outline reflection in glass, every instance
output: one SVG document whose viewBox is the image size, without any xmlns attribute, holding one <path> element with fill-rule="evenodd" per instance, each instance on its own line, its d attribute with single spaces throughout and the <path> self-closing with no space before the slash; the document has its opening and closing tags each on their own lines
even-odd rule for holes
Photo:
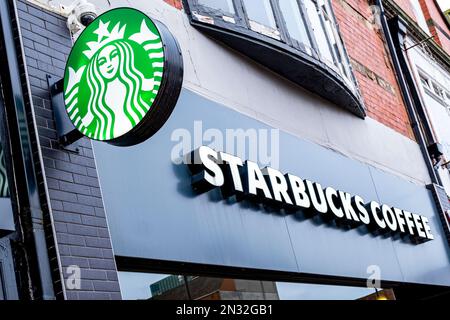
<svg viewBox="0 0 450 320">
<path fill-rule="evenodd" d="M 319 15 L 319 12 L 314 1 L 312 0 L 305 0 L 305 5 L 308 17 L 311 24 L 317 45 L 321 56 L 324 61 L 330 65 L 334 65 L 333 58 L 325 31 L 322 25 L 321 19 Z"/>
<path fill-rule="evenodd" d="M 189 299 L 196 300 L 277 300 L 279 299 L 275 283 L 266 281 L 242 280 L 222 278 L 202 277 L 195 277 L 169 276 L 157 283 L 151 284 L 152 299 L 157 300 L 177 300 L 180 296 L 188 295 Z"/>
<path fill-rule="evenodd" d="M 330 0 L 244 0 L 240 1 L 228 0 L 198 0 L 198 4 L 226 12 L 230 12 L 239 18 L 239 26 L 242 21 L 248 24 L 247 28 L 264 36 L 286 43 L 295 49 L 304 51 L 318 59 L 340 75 L 349 88 L 358 95 L 356 82 L 349 59 L 340 35 Z M 203 10 L 196 8 L 204 14 L 215 15 L 209 10 Z M 235 11 L 233 3 L 237 4 L 242 10 Z M 233 23 L 236 21 L 233 16 Z"/>
<path fill-rule="evenodd" d="M 152 291 L 157 295 L 160 294 L 153 286 L 154 285 L 168 277 L 167 275 L 144 273 L 118 272 L 118 277 L 121 289 L 122 297 L 125 300 L 147 300 L 153 298 Z M 178 293 L 178 299 L 188 300 L 188 294 L 183 290 Z"/>
<path fill-rule="evenodd" d="M 226 13 L 229 13 L 234 14 L 235 12 L 233 4 L 233 0 L 198 0 L 199 4 L 215 9 L 218 9 Z"/>
<path fill-rule="evenodd" d="M 280 0 L 279 2 L 280 8 L 284 18 L 290 37 L 310 47 L 310 41 L 308 37 L 305 25 L 300 10 L 297 0 Z"/>
<path fill-rule="evenodd" d="M 3 268 L 1 260 L 0 261 L 0 301 L 6 300 L 5 299 L 5 295 L 6 289 L 3 283 L 3 276 L 2 272 Z"/>
<path fill-rule="evenodd" d="M 258 1 L 252 0 L 243 0 L 248 18 L 253 21 L 276 30 L 276 25 L 274 16 L 270 2 L 270 0 L 262 0 Z"/>
<path fill-rule="evenodd" d="M 4 154 L 1 144 L 0 145 L 0 198 L 10 197 L 9 196 L 9 192 L 7 178 L 5 161 Z"/>
<path fill-rule="evenodd" d="M 354 300 L 359 299 L 372 294 L 376 291 L 372 288 L 339 286 L 323 285 L 314 284 L 294 283 L 290 283 L 278 282 L 277 285 L 281 300 Z"/>
<path fill-rule="evenodd" d="M 123 299 L 128 300 L 144 299 L 157 300 L 350 300 L 361 299 L 370 300 L 385 297 L 389 299 L 395 299 L 393 292 L 381 295 L 382 291 L 366 288 L 294 283 L 237 279 L 227 278 L 173 275 L 165 275 L 119 272 L 119 278 Z"/>
</svg>

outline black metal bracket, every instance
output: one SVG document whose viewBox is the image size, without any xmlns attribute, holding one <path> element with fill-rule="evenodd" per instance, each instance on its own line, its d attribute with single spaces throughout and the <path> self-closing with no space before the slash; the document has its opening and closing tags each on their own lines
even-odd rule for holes
<svg viewBox="0 0 450 320">
<path fill-rule="evenodd" d="M 49 86 L 51 99 L 58 138 L 58 140 L 60 147 L 70 152 L 79 153 L 79 144 L 76 142 L 83 137 L 83 134 L 75 128 L 70 120 L 66 111 L 65 106 L 63 92 L 63 79 L 55 79 L 51 76 L 47 74 L 47 79 Z"/>
</svg>

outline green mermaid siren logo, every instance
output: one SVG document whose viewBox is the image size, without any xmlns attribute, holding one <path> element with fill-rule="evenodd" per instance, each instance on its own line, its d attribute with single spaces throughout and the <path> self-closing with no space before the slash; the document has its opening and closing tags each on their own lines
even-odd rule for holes
<svg viewBox="0 0 450 320">
<path fill-rule="evenodd" d="M 64 83 L 64 98 L 67 112 L 74 126 L 84 135 L 94 140 L 109 141 L 122 137 L 134 128 L 138 126 L 151 109 L 160 107 L 155 105 L 155 100 L 161 88 L 165 65 L 165 52 L 160 32 L 154 22 L 142 12 L 127 8 L 122 8 L 109 11 L 99 17 L 86 28 L 76 42 L 68 59 Z"/>
</svg>

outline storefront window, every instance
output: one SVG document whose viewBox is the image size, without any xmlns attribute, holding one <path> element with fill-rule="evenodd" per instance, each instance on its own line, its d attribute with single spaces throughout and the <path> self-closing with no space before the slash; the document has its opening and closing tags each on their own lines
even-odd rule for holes
<svg viewBox="0 0 450 320">
<path fill-rule="evenodd" d="M 311 46 L 306 29 L 305 23 L 300 10 L 299 4 L 297 0 L 280 0 L 279 2 L 281 11 L 286 24 L 287 29 L 291 38 L 305 45 L 309 48 Z"/>
<path fill-rule="evenodd" d="M 233 4 L 233 0 L 198 0 L 199 4 L 206 6 L 210 8 L 217 9 L 222 11 L 225 13 L 229 13 L 234 14 L 235 12 L 234 6 Z"/>
<path fill-rule="evenodd" d="M 0 300 L 17 299 L 17 293 L 15 287 L 14 269 L 10 245 L 10 240 L 7 236 L 15 230 L 12 207 L 5 160 L 5 155 L 1 139 L 0 141 Z"/>
<path fill-rule="evenodd" d="M 2 142 L 0 139 L 0 241 L 2 236 L 6 234 L 10 231 L 14 230 L 14 227 L 11 201 L 6 167 L 4 150 L 2 146 Z"/>
<path fill-rule="evenodd" d="M 372 288 L 324 285 L 267 281 L 250 280 L 227 278 L 154 274 L 119 272 L 119 277 L 123 298 L 127 300 L 249 300 L 355 300 L 359 299 L 376 300 L 394 299 L 393 293 L 386 293 L 381 290 L 376 290 Z"/>
</svg>

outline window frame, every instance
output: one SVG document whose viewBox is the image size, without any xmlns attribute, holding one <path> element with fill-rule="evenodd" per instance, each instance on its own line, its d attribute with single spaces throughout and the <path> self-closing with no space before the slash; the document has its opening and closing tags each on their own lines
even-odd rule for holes
<svg viewBox="0 0 450 320">
<path fill-rule="evenodd" d="M 418 72 L 420 84 L 426 94 L 427 94 L 433 98 L 442 105 L 448 109 L 450 108 L 450 91 L 448 90 L 425 72 L 419 68 Z M 436 88 L 440 93 L 440 94 L 436 92 Z"/>
<path fill-rule="evenodd" d="M 332 60 L 322 59 L 304 0 L 295 0 L 302 18 L 309 43 L 298 41 L 290 36 L 287 25 L 280 7 L 279 0 L 269 0 L 273 13 L 279 37 L 271 35 L 262 28 L 260 32 L 251 28 L 245 8 L 244 0 L 233 0 L 235 15 L 200 4 L 198 0 L 183 0 L 184 9 L 190 20 L 191 25 L 219 41 L 244 54 L 310 91 L 336 104 L 363 119 L 366 117 L 366 110 L 359 86 L 337 23 L 331 0 L 323 0 L 322 6 L 318 8 L 318 0 L 311 0 L 315 7 L 319 9 L 317 14 Z M 273 64 L 265 60 L 264 56 L 249 52 L 250 48 L 266 51 L 272 51 L 280 59 L 287 58 L 282 66 Z M 292 73 L 287 72 L 296 62 L 299 68 L 314 72 L 302 80 L 300 74 L 296 72 Z M 326 78 L 327 90 L 315 84 L 322 74 Z M 325 12 L 330 24 L 332 35 L 325 25 L 324 16 Z M 312 78 L 309 83 L 306 78 Z M 319 11 L 324 13 L 319 15 Z"/>
<path fill-rule="evenodd" d="M 260 24 L 264 27 L 278 33 L 278 36 L 273 36 L 253 29 L 250 24 L 250 20 L 246 11 L 244 0 L 231 0 L 234 7 L 234 14 L 218 9 L 212 8 L 200 3 L 199 0 L 185 0 L 194 13 L 201 15 L 210 15 L 214 19 L 214 23 L 223 27 L 233 23 L 237 27 L 245 28 L 249 31 L 278 41 L 296 50 L 298 50 L 319 60 L 339 74 L 355 93 L 359 94 L 358 89 L 358 85 L 349 58 L 348 53 L 343 42 L 333 9 L 330 0 L 320 0 L 324 3 L 322 5 L 319 0 L 311 0 L 318 10 L 318 15 L 333 61 L 329 61 L 321 55 L 308 14 L 303 0 L 295 0 L 304 23 L 306 31 L 311 47 L 306 46 L 305 44 L 293 38 L 290 34 L 278 0 L 269 0 L 273 13 L 276 25 L 276 29 Z M 332 35 L 327 31 L 325 18 L 329 20 L 332 26 Z M 226 21 L 223 17 L 234 18 L 234 23 Z M 334 36 L 336 43 L 336 47 L 332 44 L 330 36 Z"/>
<path fill-rule="evenodd" d="M 275 2 L 278 2 L 278 0 L 268 0 L 272 9 L 273 16 L 275 21 L 276 29 L 264 25 L 256 21 L 251 20 L 248 15 L 245 5 L 244 0 L 232 0 L 236 3 L 239 3 L 243 14 L 243 18 L 246 23 L 246 26 L 250 31 L 255 32 L 261 35 L 270 37 L 273 39 L 286 43 L 287 38 L 285 32 L 281 30 L 283 29 L 280 22 L 279 17 L 277 10 L 277 6 Z M 279 37 L 272 37 L 264 33 L 259 32 L 253 29 L 249 21 L 259 24 L 264 27 L 273 30 L 271 31 L 279 34 Z"/>
<path fill-rule="evenodd" d="M 305 26 L 306 31 L 308 39 L 312 47 L 306 47 L 305 44 L 291 37 L 284 16 L 280 7 L 279 0 L 276 0 L 276 7 L 278 12 L 277 13 L 279 17 L 280 24 L 286 39 L 286 43 L 290 46 L 296 49 L 304 52 L 311 55 L 316 58 L 318 58 L 318 47 L 315 38 L 312 36 L 313 32 L 311 25 L 306 13 L 306 9 L 302 0 L 292 0 L 297 3 L 301 17 Z"/>
</svg>

